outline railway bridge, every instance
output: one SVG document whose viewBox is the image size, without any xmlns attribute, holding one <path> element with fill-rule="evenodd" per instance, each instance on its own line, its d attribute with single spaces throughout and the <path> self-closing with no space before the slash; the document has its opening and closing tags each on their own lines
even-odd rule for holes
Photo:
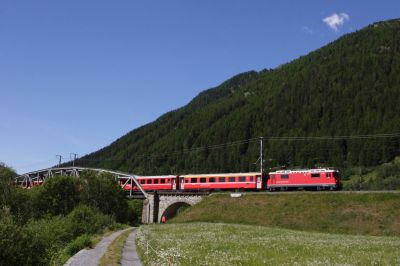
<svg viewBox="0 0 400 266">
<path fill-rule="evenodd" d="M 163 216 L 168 220 L 177 214 L 182 207 L 187 206 L 191 206 L 201 201 L 203 197 L 209 194 L 204 192 L 155 192 L 153 193 L 148 193 L 147 197 L 144 201 L 143 205 L 142 218 L 142 223 L 160 223 Z"/>
<path fill-rule="evenodd" d="M 191 206 L 199 202 L 207 193 L 197 192 L 182 192 L 178 191 L 162 192 L 146 192 L 136 178 L 136 175 L 127 173 L 96 168 L 74 167 L 59 167 L 55 168 L 48 168 L 27 173 L 17 176 L 14 181 L 16 185 L 28 188 L 42 184 L 47 178 L 58 175 L 71 176 L 75 176 L 79 177 L 82 172 L 86 171 L 90 171 L 98 173 L 110 173 L 115 180 L 123 180 L 124 184 L 121 186 L 129 185 L 130 189 L 127 195 L 130 198 L 135 198 L 144 199 L 143 203 L 142 222 L 145 223 L 158 223 L 161 221 L 161 217 L 164 216 L 168 219 L 176 215 L 180 208 L 184 206 Z M 131 190 L 135 186 L 140 190 Z"/>
</svg>

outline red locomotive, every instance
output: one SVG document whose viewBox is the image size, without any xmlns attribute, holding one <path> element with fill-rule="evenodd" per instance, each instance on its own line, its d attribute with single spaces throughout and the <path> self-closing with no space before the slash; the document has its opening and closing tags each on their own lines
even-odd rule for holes
<svg viewBox="0 0 400 266">
<path fill-rule="evenodd" d="M 332 190 L 341 188 L 340 178 L 340 174 L 337 170 L 329 169 L 309 169 L 305 170 L 282 170 L 274 172 L 270 172 L 267 184 L 267 188 L 271 191 L 278 189 L 283 190 L 287 190 L 293 188 L 300 188 L 304 189 L 313 188 L 319 190 L 329 189 Z"/>
<path fill-rule="evenodd" d="M 233 190 L 256 191 L 268 190 L 273 191 L 277 190 L 302 189 L 307 189 L 326 190 L 324 189 L 336 190 L 341 188 L 341 180 L 339 171 L 332 169 L 308 169 L 306 170 L 282 170 L 268 173 L 267 175 L 262 175 L 258 172 L 246 173 L 206 174 L 183 175 L 179 176 L 168 175 L 162 176 L 138 176 L 137 179 L 145 191 L 214 191 Z M 120 184 L 123 189 L 127 191 L 131 190 L 131 185 L 125 180 L 120 180 Z M 132 190 L 138 190 L 137 186 L 133 185 Z"/>
</svg>

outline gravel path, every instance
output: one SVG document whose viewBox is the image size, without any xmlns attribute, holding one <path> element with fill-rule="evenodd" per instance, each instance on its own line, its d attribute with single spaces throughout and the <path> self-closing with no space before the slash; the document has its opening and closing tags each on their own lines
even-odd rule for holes
<svg viewBox="0 0 400 266">
<path fill-rule="evenodd" d="M 135 230 L 131 232 L 126 240 L 123 250 L 122 255 L 121 266 L 142 266 L 142 265 L 137 254 L 135 246 L 136 228 Z"/>
<path fill-rule="evenodd" d="M 64 266 L 97 266 L 98 262 L 103 255 L 107 249 L 107 248 L 115 238 L 128 229 L 124 229 L 126 230 L 122 230 L 115 232 L 109 236 L 105 237 L 92 249 L 84 249 L 78 252 L 65 263 Z"/>
</svg>

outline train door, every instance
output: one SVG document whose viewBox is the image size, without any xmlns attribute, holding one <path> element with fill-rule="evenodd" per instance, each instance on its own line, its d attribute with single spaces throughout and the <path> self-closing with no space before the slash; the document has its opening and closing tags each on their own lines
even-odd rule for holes
<svg viewBox="0 0 400 266">
<path fill-rule="evenodd" d="M 176 178 L 172 178 L 172 190 L 176 190 Z"/>
<path fill-rule="evenodd" d="M 182 177 L 180 179 L 180 189 L 183 190 L 184 190 L 184 183 L 185 179 L 186 178 Z"/>
<path fill-rule="evenodd" d="M 262 189 L 262 177 L 261 175 L 257 175 L 256 178 L 256 189 Z"/>
</svg>

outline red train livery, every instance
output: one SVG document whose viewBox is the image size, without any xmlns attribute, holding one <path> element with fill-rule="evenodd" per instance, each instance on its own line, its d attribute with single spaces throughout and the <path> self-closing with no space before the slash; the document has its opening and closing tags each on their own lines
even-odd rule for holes
<svg viewBox="0 0 400 266">
<path fill-rule="evenodd" d="M 274 172 L 270 172 L 267 184 L 267 188 L 271 191 L 278 189 L 282 190 L 286 190 L 292 188 L 314 188 L 318 190 L 329 189 L 333 190 L 341 188 L 340 177 L 338 170 L 328 169 L 308 169 L 306 170 L 283 170 Z"/>
<path fill-rule="evenodd" d="M 156 176 L 140 176 L 136 177 L 144 190 L 149 191 L 202 191 L 206 190 L 211 191 L 236 190 L 259 191 L 268 190 L 273 191 L 278 190 L 301 189 L 310 189 L 323 190 L 327 189 L 334 190 L 341 188 L 341 180 L 339 171 L 332 169 L 308 169 L 306 170 L 281 170 L 262 175 L 258 172 L 246 173 L 207 174 L 199 174 L 175 176 L 174 175 Z M 131 184 L 126 180 L 120 179 L 120 184 L 123 189 L 127 191 L 131 190 Z M 132 190 L 138 190 L 137 186 L 133 185 Z"/>
</svg>

